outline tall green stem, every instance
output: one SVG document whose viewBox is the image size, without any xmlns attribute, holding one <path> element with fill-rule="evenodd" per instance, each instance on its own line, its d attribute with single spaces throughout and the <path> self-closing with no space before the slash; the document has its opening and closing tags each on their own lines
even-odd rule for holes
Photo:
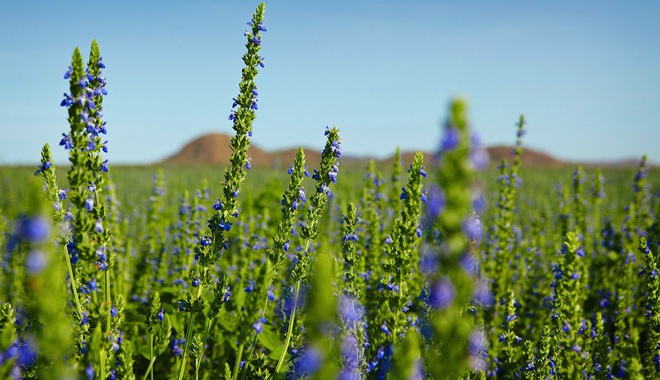
<svg viewBox="0 0 660 380">
<path fill-rule="evenodd" d="M 297 307 L 297 300 L 299 295 L 301 284 L 301 280 L 298 280 L 296 283 L 294 292 L 292 309 L 286 338 L 284 346 L 276 367 L 275 370 L 274 375 L 280 372 L 283 363 L 291 340 Z"/>
<path fill-rule="evenodd" d="M 234 380 L 238 379 L 238 374 L 240 370 L 240 364 L 245 345 L 245 343 L 241 342 L 238 348 L 238 351 L 234 367 L 233 376 Z"/>
<path fill-rule="evenodd" d="M 150 362 L 147 371 L 144 376 L 142 380 L 146 380 L 150 373 L 151 375 L 151 380 L 153 380 L 153 374 L 152 369 L 156 359 L 154 355 L 153 346 L 154 337 L 153 334 L 150 334 Z"/>
<path fill-rule="evenodd" d="M 185 367 L 187 361 L 187 357 L 192 338 L 192 333 L 196 312 L 191 310 L 191 314 L 186 334 L 186 341 L 184 346 L 184 350 L 182 356 L 182 360 L 178 378 L 178 380 L 182 380 L 184 375 Z M 202 284 L 198 288 L 197 299 L 201 297 L 202 291 Z"/>
</svg>

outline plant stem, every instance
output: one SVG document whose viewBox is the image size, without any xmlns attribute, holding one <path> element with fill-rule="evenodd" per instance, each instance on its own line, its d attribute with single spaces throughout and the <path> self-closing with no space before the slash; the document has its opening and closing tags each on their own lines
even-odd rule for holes
<svg viewBox="0 0 660 380">
<path fill-rule="evenodd" d="M 183 378 L 185 368 L 187 360 L 187 355 L 190 343 L 190 337 L 192 336 L 192 332 L 195 316 L 195 312 L 191 312 L 191 314 L 188 325 L 185 344 L 184 349 L 182 356 L 182 360 L 178 377 L 178 380 L 182 380 Z"/>
<path fill-rule="evenodd" d="M 153 380 L 153 372 L 152 374 L 153 365 L 155 362 L 155 358 L 153 354 L 153 338 L 154 338 L 153 334 L 150 334 L 150 363 L 148 367 L 148 369 L 143 378 L 143 380 L 146 380 L 149 374 L 151 374 L 151 380 Z"/>
<path fill-rule="evenodd" d="M 297 307 L 297 300 L 299 295 L 301 284 L 301 280 L 297 280 L 295 287 L 292 310 L 290 319 L 286 338 L 284 346 L 276 367 L 273 376 L 280 372 L 283 363 L 291 340 L 295 318 L 296 311 Z"/>
<path fill-rule="evenodd" d="M 109 334 L 111 330 L 111 310 L 112 306 L 110 286 L 110 268 L 106 268 L 104 275 L 104 287 L 105 301 L 108 307 L 107 317 L 106 315 L 107 328 L 106 332 Z"/>
<path fill-rule="evenodd" d="M 192 338 L 192 331 L 194 323 L 196 313 L 192 310 L 186 334 L 186 340 L 182 357 L 181 365 L 178 377 L 178 380 L 182 380 L 183 378 L 185 367 L 187 361 L 187 357 Z M 200 298 L 202 293 L 202 285 L 200 284 L 198 288 L 197 297 L 195 298 Z"/>
<path fill-rule="evenodd" d="M 238 374 L 240 370 L 240 364 L 245 345 L 244 342 L 241 342 L 238 348 L 238 351 L 234 367 L 234 371 L 233 374 L 234 380 L 238 379 Z"/>
</svg>

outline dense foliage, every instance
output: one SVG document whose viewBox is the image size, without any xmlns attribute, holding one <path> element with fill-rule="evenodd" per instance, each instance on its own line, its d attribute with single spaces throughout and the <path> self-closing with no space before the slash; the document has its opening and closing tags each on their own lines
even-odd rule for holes
<svg viewBox="0 0 660 380">
<path fill-rule="evenodd" d="M 174 379 L 235 379 L 310 378 L 319 379 L 528 378 L 660 378 L 660 283 L 657 257 L 660 246 L 660 198 L 650 191 L 660 185 L 643 158 L 637 170 L 521 169 L 522 138 L 527 124 L 523 116 L 518 120 L 511 162 L 491 163 L 468 123 L 466 101 L 452 101 L 434 158 L 418 154 L 404 166 L 398 153 L 391 166 L 354 167 L 340 174 L 341 144 L 338 128 L 326 128 L 320 167 L 308 168 L 302 148 L 288 169 L 252 169 L 247 152 L 258 107 L 257 73 L 263 62 L 260 51 L 264 6 L 260 5 L 248 25 L 241 83 L 229 117 L 235 133 L 231 141 L 231 161 L 222 174 L 214 167 L 109 167 L 102 154 L 107 151 L 102 106 L 106 83 L 99 48 L 94 40 L 87 65 L 77 48 L 65 77 L 70 83 L 61 105 L 67 108 L 70 127 L 59 145 L 69 151 L 69 165 L 56 168 L 46 144 L 36 173 L 26 168 L 0 168 L 0 242 L 4 248 L 0 278 L 0 370 L 1 378 Z"/>
</svg>

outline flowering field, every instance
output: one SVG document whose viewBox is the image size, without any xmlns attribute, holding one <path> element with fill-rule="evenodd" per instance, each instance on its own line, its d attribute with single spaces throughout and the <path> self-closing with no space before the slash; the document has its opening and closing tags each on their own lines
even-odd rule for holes
<svg viewBox="0 0 660 380">
<path fill-rule="evenodd" d="M 264 6 L 260 5 L 247 25 L 244 67 L 229 119 L 233 126 L 231 163 L 221 172 L 216 168 L 112 167 L 104 157 L 108 145 L 102 108 L 106 84 L 99 47 L 94 40 L 87 64 L 77 48 L 65 76 L 70 86 L 60 105 L 68 109 L 70 129 L 64 131 L 59 149 L 68 150 L 70 163 L 53 163 L 49 146 L 45 144 L 38 169 L 0 168 L 0 239 L 3 249 L 0 285 L 0 378 L 78 379 L 313 379 L 660 378 L 660 283 L 657 256 L 660 246 L 660 199 L 651 189 L 660 187 L 660 179 L 652 177 L 644 157 L 636 170 L 571 168 L 530 170 L 520 166 L 526 120 L 521 116 L 511 134 L 516 144 L 509 161 L 491 164 L 475 133 L 469 130 L 467 103 L 460 98 L 451 102 L 436 156 L 424 158 L 420 152 L 405 165 L 397 155 L 392 166 L 342 169 L 340 130 L 319 127 L 319 146 L 323 146 L 320 167 L 308 167 L 302 148 L 288 170 L 252 169 L 247 152 L 258 107 L 257 75 L 263 64 L 261 52 Z"/>
</svg>

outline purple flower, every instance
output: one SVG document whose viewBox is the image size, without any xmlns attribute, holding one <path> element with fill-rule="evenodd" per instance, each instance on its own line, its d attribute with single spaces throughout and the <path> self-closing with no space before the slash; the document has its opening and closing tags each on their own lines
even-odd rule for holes
<svg viewBox="0 0 660 380">
<path fill-rule="evenodd" d="M 475 215 L 469 217 L 464 221 L 463 225 L 463 229 L 466 234 L 470 240 L 480 240 L 483 236 L 483 229 L 480 222 L 479 218 Z"/>
<path fill-rule="evenodd" d="M 457 147 L 460 141 L 459 131 L 452 126 L 448 126 L 445 130 L 445 134 L 441 142 L 440 151 L 443 152 L 451 151 Z"/>
<path fill-rule="evenodd" d="M 426 204 L 428 212 L 430 217 L 434 219 L 438 217 L 444 208 L 446 203 L 445 195 L 441 189 L 436 185 L 432 185 L 429 190 L 428 200 Z"/>
<path fill-rule="evenodd" d="M 22 238 L 26 240 L 31 243 L 39 243 L 43 242 L 48 238 L 50 231 L 50 224 L 45 218 L 37 216 L 38 217 L 24 218 L 19 221 L 17 229 Z"/>
<path fill-rule="evenodd" d="M 41 251 L 37 250 L 33 250 L 28 256 L 26 260 L 26 268 L 29 274 L 37 274 L 41 272 L 45 268 L 47 261 L 45 254 Z"/>
<path fill-rule="evenodd" d="M 88 283 L 88 288 L 91 290 L 89 291 L 93 291 L 97 290 L 98 283 L 96 279 L 93 277 Z"/>
<path fill-rule="evenodd" d="M 64 99 L 61 101 L 60 106 L 62 106 L 69 107 L 74 104 L 74 99 L 69 95 L 65 93 L 64 95 L 63 93 Z M 60 145 L 63 145 L 61 142 Z M 71 148 L 67 148 L 65 149 L 69 149 Z"/>
<path fill-rule="evenodd" d="M 87 211 L 92 211 L 94 207 L 94 201 L 92 197 L 90 197 L 85 200 L 84 206 Z"/>
<path fill-rule="evenodd" d="M 428 299 L 428 304 L 436 308 L 443 309 L 449 306 L 453 302 L 456 292 L 454 285 L 447 279 L 442 279 L 431 285 L 430 292 Z"/>
<path fill-rule="evenodd" d="M 254 281 L 255 280 L 250 279 L 249 281 L 248 279 L 248 285 L 245 289 L 244 288 L 245 292 L 250 293 L 253 291 L 254 291 L 256 285 Z"/>
<path fill-rule="evenodd" d="M 473 295 L 475 300 L 479 303 L 484 306 L 492 306 L 494 303 L 494 298 L 489 288 L 487 280 L 481 278 L 478 282 Z"/>
<path fill-rule="evenodd" d="M 259 335 L 262 332 L 263 328 L 263 324 L 267 321 L 265 317 L 262 317 L 252 324 L 252 326 Z"/>
<path fill-rule="evenodd" d="M 69 149 L 73 148 L 73 145 L 70 136 L 65 134 L 61 134 L 64 135 L 59 144 L 60 146 L 64 146 L 64 148 L 68 150 Z"/>
<path fill-rule="evenodd" d="M 339 299 L 338 306 L 338 310 L 340 318 L 345 321 L 350 322 L 354 322 L 358 321 L 363 318 L 364 312 L 363 308 L 358 301 L 353 298 L 349 296 L 342 295 Z"/>
<path fill-rule="evenodd" d="M 478 170 L 483 170 L 487 168 L 489 163 L 489 157 L 487 151 L 483 147 L 480 142 L 480 140 L 476 134 L 471 135 L 471 150 L 469 154 L 469 160 L 473 167 Z"/>
<path fill-rule="evenodd" d="M 91 363 L 86 367 L 85 372 L 89 380 L 93 380 L 94 378 L 95 371 L 93 366 Z"/>
<path fill-rule="evenodd" d="M 475 212 L 479 214 L 486 210 L 487 203 L 485 197 L 480 193 L 474 197 L 473 202 L 473 207 Z"/>
<path fill-rule="evenodd" d="M 113 305 L 110 311 L 111 316 L 113 317 L 117 317 L 118 313 L 118 310 L 116 306 L 114 305 Z"/>
<path fill-rule="evenodd" d="M 385 334 L 389 336 L 391 333 L 386 323 L 383 323 L 380 328 Z"/>
<path fill-rule="evenodd" d="M 468 350 L 470 354 L 475 355 L 486 351 L 487 347 L 487 339 L 485 333 L 480 329 L 475 329 L 470 335 L 468 343 Z"/>
<path fill-rule="evenodd" d="M 314 374 L 320 367 L 322 363 L 323 359 L 322 353 L 317 349 L 313 347 L 309 347 L 303 352 L 298 360 L 294 362 L 294 370 L 295 374 L 300 375 L 305 375 L 309 376 Z"/>
<path fill-rule="evenodd" d="M 102 233 L 104 232 L 104 228 L 101 219 L 97 219 L 96 223 L 95 224 L 95 229 L 97 233 Z"/>
</svg>

